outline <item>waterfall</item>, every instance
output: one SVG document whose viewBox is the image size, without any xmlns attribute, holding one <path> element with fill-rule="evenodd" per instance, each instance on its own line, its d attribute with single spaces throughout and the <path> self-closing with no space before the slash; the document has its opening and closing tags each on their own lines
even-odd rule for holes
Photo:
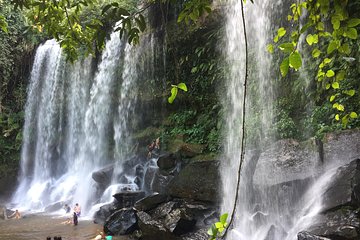
<svg viewBox="0 0 360 240">
<path fill-rule="evenodd" d="M 92 172 L 114 162 L 122 162 L 126 156 L 126 150 L 121 146 L 130 146 L 129 133 L 129 123 L 131 123 L 136 102 L 136 58 L 131 47 L 120 41 L 118 33 L 113 33 L 104 50 L 99 64 L 95 73 L 93 60 L 89 58 L 79 61 L 72 65 L 66 62 L 59 46 L 54 40 L 49 40 L 37 49 L 28 89 L 28 96 L 25 111 L 24 139 L 22 147 L 20 183 L 12 201 L 19 209 L 35 211 L 42 211 L 48 207 L 57 203 L 67 203 L 71 205 L 78 203 L 83 207 L 83 212 L 87 213 L 96 202 L 98 198 L 96 185 L 92 177 Z"/>
<path fill-rule="evenodd" d="M 297 240 L 297 233 L 304 230 L 316 222 L 316 218 L 322 209 L 322 201 L 321 197 L 328 188 L 339 164 L 334 164 L 317 169 L 316 159 L 312 162 L 314 171 L 299 172 L 296 181 L 283 182 L 286 173 L 277 172 L 275 177 L 273 170 L 262 166 L 256 166 L 262 155 L 259 156 L 259 151 L 264 151 L 275 139 L 272 127 L 274 120 L 274 102 L 276 98 L 276 93 L 273 82 L 274 71 L 271 67 L 272 56 L 266 53 L 266 43 L 270 42 L 277 26 L 273 26 L 272 12 L 276 12 L 277 17 L 284 14 L 280 11 L 287 5 L 281 1 L 254 1 L 254 5 L 250 3 L 245 4 L 246 32 L 248 37 L 249 55 L 249 66 L 248 93 L 246 97 L 246 133 L 241 129 L 243 98 L 243 88 L 245 73 L 245 48 L 241 9 L 241 0 L 233 0 L 227 11 L 226 39 L 227 47 L 225 53 L 229 70 L 227 86 L 228 92 L 223 104 L 226 111 L 227 137 L 225 144 L 225 153 L 221 168 L 222 174 L 223 198 L 221 212 L 231 213 L 236 191 L 237 173 L 240 159 L 242 134 L 246 134 L 245 146 L 245 160 L 242 168 L 238 202 L 233 225 L 229 231 L 226 239 L 247 240 Z M 306 76 L 306 72 L 301 72 L 300 77 Z M 319 172 L 324 173 L 319 176 Z"/>
<path fill-rule="evenodd" d="M 225 143 L 225 155 L 222 165 L 223 179 L 222 177 L 223 193 L 224 197 L 222 206 L 222 212 L 229 212 L 233 203 L 235 193 L 234 190 L 236 183 L 237 167 L 239 163 L 241 151 L 241 137 L 243 133 L 241 128 L 242 116 L 243 87 L 245 75 L 245 46 L 240 1 L 233 1 L 227 15 L 226 36 L 226 41 L 227 47 L 225 53 L 229 70 L 227 88 L 228 90 L 226 99 L 223 104 L 227 114 L 226 118 L 227 122 L 226 131 L 228 136 Z M 245 10 L 249 50 L 249 55 L 252 59 L 249 65 L 251 68 L 248 84 L 257 90 L 255 93 L 250 91 L 247 97 L 247 107 L 251 112 L 247 119 L 252 118 L 252 122 L 256 121 L 257 125 L 253 126 L 258 139 L 257 145 L 259 148 L 272 138 L 270 131 L 273 115 L 273 103 L 274 95 L 273 90 L 269 76 L 271 58 L 267 56 L 264 50 L 270 33 L 270 24 L 268 12 L 278 7 L 280 1 L 276 3 L 268 1 L 255 1 L 255 4 L 246 3 Z M 250 176 L 242 176 L 243 187 L 250 184 Z M 247 190 L 241 197 L 247 200 Z"/>
</svg>

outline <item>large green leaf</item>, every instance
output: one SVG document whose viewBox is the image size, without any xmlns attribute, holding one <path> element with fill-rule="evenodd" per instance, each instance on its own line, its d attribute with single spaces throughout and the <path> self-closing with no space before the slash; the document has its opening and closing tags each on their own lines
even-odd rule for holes
<svg viewBox="0 0 360 240">
<path fill-rule="evenodd" d="M 298 52 L 294 52 L 290 54 L 289 61 L 289 65 L 295 69 L 298 70 L 302 65 L 302 60 L 301 56 Z"/>
<path fill-rule="evenodd" d="M 176 87 L 172 87 L 171 91 L 171 95 L 168 99 L 168 101 L 170 104 L 173 103 L 176 97 L 178 92 L 178 88 L 175 86 Z"/>
<path fill-rule="evenodd" d="M 335 74 L 336 73 L 332 70 L 328 70 L 326 73 L 326 76 L 329 78 L 334 76 Z"/>
<path fill-rule="evenodd" d="M 311 46 L 312 45 L 316 43 L 318 43 L 318 36 L 317 34 L 311 35 L 313 34 L 308 34 L 306 38 L 307 43 Z"/>
<path fill-rule="evenodd" d="M 354 119 L 358 117 L 358 114 L 355 112 L 351 112 L 350 115 L 350 117 Z"/>
<path fill-rule="evenodd" d="M 344 80 L 346 72 L 343 70 L 339 70 L 341 71 L 337 72 L 336 77 L 336 81 L 339 81 Z"/>
<path fill-rule="evenodd" d="M 185 83 L 179 83 L 177 86 L 178 88 L 186 92 L 188 91 L 187 87 Z"/>
<path fill-rule="evenodd" d="M 358 35 L 357 30 L 354 28 L 348 28 L 345 32 L 345 36 L 351 39 L 355 39 L 353 40 L 357 39 Z"/>
<path fill-rule="evenodd" d="M 327 49 L 327 54 L 330 54 L 339 47 L 339 42 L 335 40 L 334 40 L 330 42 Z"/>
<path fill-rule="evenodd" d="M 333 82 L 332 84 L 332 88 L 335 89 L 339 89 L 339 87 L 340 87 L 338 82 Z"/>
<path fill-rule="evenodd" d="M 289 53 L 293 51 L 294 47 L 293 43 L 290 43 L 289 42 L 281 44 L 278 46 L 280 50 L 285 52 Z"/>
<path fill-rule="evenodd" d="M 274 48 L 273 44 L 268 44 L 266 48 L 269 53 L 273 53 L 274 52 Z"/>
<path fill-rule="evenodd" d="M 226 222 L 228 217 L 228 213 L 226 213 L 220 216 L 220 222 L 225 225 Z"/>
<path fill-rule="evenodd" d="M 278 34 L 279 38 L 280 38 L 286 34 L 286 30 L 282 27 L 278 29 Z"/>
<path fill-rule="evenodd" d="M 285 77 L 287 74 L 289 70 L 289 58 L 287 58 L 289 57 L 285 58 L 282 62 L 280 66 L 280 71 L 282 76 Z"/>
<path fill-rule="evenodd" d="M 358 18 L 354 18 L 350 19 L 347 23 L 347 26 L 350 27 L 354 27 L 360 24 L 360 19 Z"/>
<path fill-rule="evenodd" d="M 312 56 L 315 58 L 318 58 L 320 56 L 321 52 L 317 47 L 316 50 L 315 48 L 312 52 Z"/>
</svg>

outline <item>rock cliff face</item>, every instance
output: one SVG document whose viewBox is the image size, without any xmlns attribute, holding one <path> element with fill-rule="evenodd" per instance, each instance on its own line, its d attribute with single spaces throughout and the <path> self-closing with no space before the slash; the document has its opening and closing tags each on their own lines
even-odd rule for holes
<svg viewBox="0 0 360 240">
<path fill-rule="evenodd" d="M 360 150 L 359 146 L 360 132 L 356 130 L 329 134 L 325 137 L 325 141 L 322 145 L 312 140 L 300 142 L 291 139 L 278 141 L 261 153 L 255 151 L 247 153 L 252 163 L 246 170 L 254 177 L 252 182 L 254 194 L 258 191 L 276 193 L 279 201 L 287 201 L 297 202 L 314 183 L 317 178 L 324 173 L 326 169 L 335 168 L 335 172 L 323 193 L 319 193 L 318 199 L 322 199 L 322 208 L 320 212 L 305 229 L 301 229 L 298 235 L 298 240 L 315 240 L 338 239 L 352 240 L 360 239 L 360 220 L 359 216 L 360 202 Z M 99 214 L 105 223 L 106 231 L 115 235 L 132 233 L 143 239 L 207 239 L 206 229 L 220 217 L 218 212 L 220 199 L 217 194 L 220 188 L 218 179 L 220 178 L 219 167 L 220 161 L 184 161 L 179 153 L 161 155 L 157 163 L 158 167 L 153 167 L 152 174 L 144 174 L 144 185 L 150 194 L 130 206 L 120 206 L 118 201 L 103 207 Z M 275 240 L 280 231 L 285 238 L 288 229 L 282 229 L 272 226 L 269 230 L 266 239 Z M 261 216 L 260 211 L 253 218 L 265 218 L 268 216 Z"/>
</svg>

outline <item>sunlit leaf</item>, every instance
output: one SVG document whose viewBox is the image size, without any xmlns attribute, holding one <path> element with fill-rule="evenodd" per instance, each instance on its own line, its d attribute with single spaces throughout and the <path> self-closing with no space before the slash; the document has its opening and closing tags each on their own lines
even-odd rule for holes
<svg viewBox="0 0 360 240">
<path fill-rule="evenodd" d="M 336 113 L 335 118 L 338 122 L 340 119 L 340 118 L 339 114 L 337 114 Z"/>
<path fill-rule="evenodd" d="M 292 67 L 297 70 L 302 66 L 302 61 L 301 56 L 298 52 L 294 52 L 290 54 L 289 61 L 289 65 Z"/>
<path fill-rule="evenodd" d="M 226 213 L 220 216 L 220 222 L 224 224 L 225 226 L 228 217 L 228 213 Z"/>
<path fill-rule="evenodd" d="M 178 88 L 176 87 L 172 87 L 171 91 L 171 95 L 168 99 L 168 101 L 170 104 L 173 103 L 176 97 L 178 92 Z"/>
<path fill-rule="evenodd" d="M 294 47 L 293 43 L 284 43 L 278 46 L 280 50 L 284 51 L 285 52 L 289 53 L 293 51 Z"/>
<path fill-rule="evenodd" d="M 278 36 L 281 37 L 285 35 L 286 34 L 286 30 L 282 27 L 278 29 Z"/>
<path fill-rule="evenodd" d="M 273 53 L 274 52 L 274 48 L 273 44 L 268 44 L 266 48 L 269 53 Z"/>
<path fill-rule="evenodd" d="M 333 82 L 331 86 L 332 86 L 333 89 L 339 89 L 339 83 L 337 82 Z"/>
<path fill-rule="evenodd" d="M 312 56 L 315 58 L 318 58 L 320 56 L 321 52 L 320 50 L 316 48 L 316 50 L 315 48 L 312 52 Z"/>
<path fill-rule="evenodd" d="M 358 118 L 358 114 L 355 112 L 351 112 L 350 115 L 351 118 L 353 119 Z"/>
<path fill-rule="evenodd" d="M 329 78 L 334 76 L 335 74 L 336 73 L 332 70 L 328 70 L 326 73 L 326 76 Z"/>
<path fill-rule="evenodd" d="M 335 100 L 336 96 L 334 95 L 333 94 L 330 98 L 330 102 L 333 102 Z"/>
<path fill-rule="evenodd" d="M 177 86 L 178 88 L 186 92 L 188 91 L 187 87 L 185 83 L 179 83 Z"/>
<path fill-rule="evenodd" d="M 352 90 L 344 91 L 347 95 L 352 96 L 354 96 L 356 92 L 354 89 L 350 89 Z"/>
</svg>

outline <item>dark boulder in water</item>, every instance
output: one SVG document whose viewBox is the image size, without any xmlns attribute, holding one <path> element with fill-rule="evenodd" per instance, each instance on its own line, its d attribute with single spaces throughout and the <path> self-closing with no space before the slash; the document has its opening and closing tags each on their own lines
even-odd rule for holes
<svg viewBox="0 0 360 240">
<path fill-rule="evenodd" d="M 123 235 L 130 234 L 136 230 L 137 228 L 137 219 L 136 214 L 134 210 L 130 208 L 126 208 L 128 209 L 122 209 L 115 212 L 106 220 L 104 227 L 104 232 L 108 235 Z"/>
<path fill-rule="evenodd" d="M 94 223 L 104 225 L 106 219 L 113 213 L 117 210 L 116 205 L 115 203 L 109 203 L 111 204 L 106 204 L 100 207 L 100 209 L 95 213 L 93 217 L 94 219 Z"/>
</svg>

